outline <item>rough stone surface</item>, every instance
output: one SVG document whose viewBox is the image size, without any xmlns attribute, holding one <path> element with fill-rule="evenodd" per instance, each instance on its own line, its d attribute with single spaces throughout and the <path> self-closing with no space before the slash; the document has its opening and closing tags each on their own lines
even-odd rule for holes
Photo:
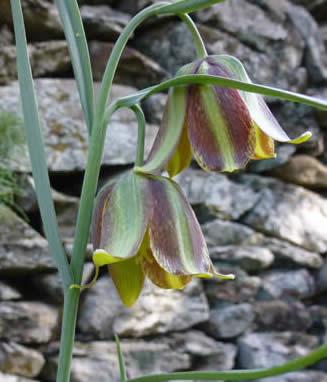
<svg viewBox="0 0 327 382">
<path fill-rule="evenodd" d="M 39 41 L 40 40 L 56 39 L 64 36 L 61 24 L 58 11 L 53 0 L 23 0 L 22 5 L 24 16 L 24 21 L 28 37 L 31 39 Z M 12 20 L 10 4 L 7 0 L 0 0 L 0 6 L 1 10 L 0 17 L 0 23 L 12 24 Z"/>
<path fill-rule="evenodd" d="M 145 374 L 172 371 L 189 368 L 191 364 L 189 355 L 181 353 L 172 348 L 167 344 L 160 341 L 146 342 L 141 340 L 137 341 L 127 341 L 121 340 L 121 347 L 125 358 L 126 366 L 130 378 L 137 377 Z M 72 373 L 71 382 L 88 382 L 96 373 L 97 381 L 102 382 L 107 382 L 109 380 L 113 382 L 120 382 L 119 371 L 117 360 L 116 347 L 114 342 L 102 342 L 76 343 L 73 354 Z M 49 361 L 43 373 L 47 378 L 47 380 L 54 381 L 57 364 L 57 355 L 50 354 Z"/>
<path fill-rule="evenodd" d="M 0 369 L 2 372 L 16 374 L 25 377 L 33 378 L 38 376 L 45 363 L 45 359 L 41 353 L 33 349 L 24 347 L 24 346 L 11 342 L 6 343 L 4 342 L 0 342 Z"/>
<path fill-rule="evenodd" d="M 38 233 L 34 230 L 23 220 L 19 217 L 10 209 L 3 204 L 0 204 L 0 273 L 12 273 L 33 272 L 45 270 L 50 270 L 55 268 L 54 263 L 49 253 L 47 241 Z"/>
<path fill-rule="evenodd" d="M 8 26 L 4 24 L 0 28 L 0 45 L 3 47 L 10 45 L 14 43 L 14 39 L 12 31 L 10 30 Z"/>
<path fill-rule="evenodd" d="M 301 185 L 305 187 L 323 189 L 327 189 L 327 167 L 320 162 L 316 159 L 307 155 L 298 155 L 293 157 L 285 164 L 273 170 L 273 175 L 287 182 Z"/>
<path fill-rule="evenodd" d="M 115 41 L 130 20 L 130 16 L 121 12 L 117 11 L 106 5 L 94 5 L 96 6 L 83 5 L 80 9 L 81 15 L 86 32 L 87 38 L 92 39 L 98 39 L 104 41 Z"/>
<path fill-rule="evenodd" d="M 229 220 L 232 219 L 238 219 L 253 207 L 257 202 L 259 198 L 258 194 L 247 187 L 230 181 L 225 175 L 219 174 L 206 173 L 201 170 L 196 170 L 188 169 L 176 177 L 177 182 L 180 184 L 186 196 L 191 204 L 197 205 L 201 204 L 207 210 L 209 215 Z"/>
<path fill-rule="evenodd" d="M 242 246 L 254 245 L 258 244 L 260 245 L 263 241 L 263 235 L 244 225 L 235 222 L 222 220 L 220 219 L 216 219 L 202 225 L 202 231 L 205 237 L 208 247 L 225 246 L 235 245 Z"/>
<path fill-rule="evenodd" d="M 240 335 L 248 330 L 252 324 L 255 318 L 254 311 L 251 305 L 246 303 L 240 303 L 242 304 L 228 305 L 229 304 L 214 307 L 210 311 L 210 317 L 208 325 L 204 328 L 209 334 L 218 339 L 222 339 L 233 338 Z"/>
<path fill-rule="evenodd" d="M 121 302 L 114 288 L 114 286 L 110 278 L 102 278 L 86 295 L 80 310 L 78 325 L 79 329 L 83 335 L 99 339 L 105 339 L 113 337 L 113 333 L 117 333 L 122 336 L 129 336 L 138 337 L 186 329 L 194 325 L 207 320 L 209 316 L 209 311 L 207 301 L 203 293 L 200 283 L 195 280 L 186 287 L 184 291 L 172 290 L 167 291 L 158 288 L 148 281 L 146 283 L 139 299 L 131 308 L 125 308 Z"/>
<path fill-rule="evenodd" d="M 49 41 L 47 42 L 41 42 L 29 45 L 29 54 L 33 75 L 35 77 L 42 77 L 59 74 L 64 74 L 71 69 L 71 64 L 66 41 Z M 16 48 L 12 45 L 2 47 L 0 54 L 0 63 L 1 67 L 0 72 L 0 85 L 6 84 L 17 79 L 16 60 Z"/>
<path fill-rule="evenodd" d="M 268 331 L 275 330 L 286 331 L 290 330 L 297 331 L 304 331 L 311 327 L 312 323 L 311 315 L 308 309 L 299 301 L 294 302 L 290 301 L 275 300 L 271 301 L 257 301 L 254 306 L 256 317 L 255 322 L 257 331 Z"/>
<path fill-rule="evenodd" d="M 290 241 L 311 251 L 323 253 L 327 251 L 327 241 L 325 229 L 327 222 L 327 200 L 316 194 L 299 187 L 295 187 L 269 178 L 262 180 L 255 176 L 245 176 L 243 181 L 248 183 L 252 188 L 260 192 L 259 201 L 251 211 L 247 214 L 243 220 L 244 223 L 249 225 L 253 228 L 266 233 L 270 235 Z"/>
<path fill-rule="evenodd" d="M 299 269 L 301 270 L 289 271 L 270 271 L 266 274 L 262 276 L 262 290 L 260 294 L 261 298 L 268 299 L 274 299 L 278 298 L 287 299 L 293 299 L 297 298 L 300 299 L 311 296 L 315 293 L 315 285 L 314 280 L 310 273 L 305 269 Z"/>
<path fill-rule="evenodd" d="M 35 287 L 42 289 L 42 293 L 46 295 L 50 298 L 52 302 L 59 304 L 63 303 L 64 297 L 62 282 L 60 278 L 58 272 L 41 275 L 37 275 L 33 280 Z M 85 263 L 82 281 L 82 285 L 86 284 L 91 281 L 91 277 L 94 271 L 94 267 L 93 263 Z"/>
<path fill-rule="evenodd" d="M 167 73 L 155 62 L 138 51 L 130 47 L 126 47 L 123 52 L 114 79 L 116 83 L 132 86 L 139 88 L 144 88 L 161 82 L 167 77 Z M 104 42 L 94 41 L 89 42 L 90 57 L 92 65 L 93 76 L 95 80 L 101 80 L 109 57 L 113 48 L 113 44 Z M 148 122 L 159 124 L 161 120 L 153 119 Z"/>
<path fill-rule="evenodd" d="M 239 364 L 241 368 L 249 369 L 254 368 L 266 368 L 281 364 L 288 361 L 304 355 L 316 348 L 318 344 L 318 340 L 316 337 L 305 334 L 301 332 L 288 332 L 276 333 L 272 332 L 270 333 L 252 333 L 244 335 L 238 339 L 239 351 Z"/>
<path fill-rule="evenodd" d="M 56 329 L 58 322 L 58 313 L 56 309 L 48 305 L 37 302 L 0 302 L 0 338 L 25 344 L 32 343 L 47 343 L 52 337 Z"/>
<path fill-rule="evenodd" d="M 281 240 L 273 238 L 265 238 L 264 245 L 273 253 L 275 257 L 275 261 L 274 265 L 280 266 L 293 265 L 303 266 L 314 269 L 320 269 L 323 265 L 323 259 L 321 255 L 317 253 L 309 251 Z"/>
<path fill-rule="evenodd" d="M 3 373 L 0 372 L 0 382 L 39 382 L 39 381 L 17 376 L 15 375 Z"/>
<path fill-rule="evenodd" d="M 261 281 L 259 277 L 244 275 L 237 275 L 235 280 L 231 281 L 224 281 L 217 279 L 213 279 L 205 280 L 204 283 L 205 292 L 211 305 L 213 305 L 219 302 L 228 302 L 232 303 L 249 302 L 253 302 L 257 296 L 261 283 Z"/>
<path fill-rule="evenodd" d="M 186 25 L 178 21 L 170 21 L 172 22 L 157 23 L 156 27 L 151 30 L 151 35 L 147 33 L 140 34 L 135 42 L 136 48 L 146 55 L 159 63 L 165 70 L 171 74 L 175 74 L 180 67 L 195 60 L 196 54 L 191 35 Z"/>
<path fill-rule="evenodd" d="M 257 271 L 264 269 L 268 267 L 273 263 L 274 259 L 274 255 L 269 249 L 261 247 L 255 246 L 224 246 L 222 247 L 214 247 L 209 250 L 209 253 L 212 259 L 238 265 L 243 269 L 250 272 Z"/>
<path fill-rule="evenodd" d="M 44 138 L 49 170 L 53 172 L 67 172 L 83 170 L 85 166 L 87 153 L 87 132 L 84 124 L 81 110 L 79 106 L 79 97 L 73 80 L 39 79 L 34 82 L 38 98 L 40 115 Z M 110 131 L 106 137 L 103 160 L 104 165 L 124 165 L 133 163 L 135 158 L 135 150 L 137 138 L 137 123 L 133 113 L 124 109 L 114 114 L 110 126 Z M 0 108 L 16 113 L 20 113 L 18 84 L 14 83 L 10 86 L 0 87 Z M 7 168 L 23 172 L 30 172 L 30 163 L 26 156 L 12 158 Z M 133 93 L 136 89 L 115 85 L 113 89 L 113 99 Z M 155 134 L 155 129 L 149 127 L 147 131 L 148 135 L 145 152 L 149 151 L 151 142 Z"/>
<path fill-rule="evenodd" d="M 14 287 L 9 284 L 6 283 L 1 281 L 0 284 L 0 301 L 4 301 L 15 300 L 20 299 L 22 296 L 22 294 Z"/>
</svg>

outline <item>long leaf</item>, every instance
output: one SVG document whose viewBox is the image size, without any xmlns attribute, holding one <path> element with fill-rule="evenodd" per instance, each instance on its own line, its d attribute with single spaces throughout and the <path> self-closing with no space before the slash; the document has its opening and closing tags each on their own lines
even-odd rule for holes
<svg viewBox="0 0 327 382">
<path fill-rule="evenodd" d="M 120 98 L 116 101 L 116 105 L 118 108 L 123 107 L 130 107 L 134 104 L 138 103 L 152 94 L 162 91 L 170 87 L 191 84 L 198 84 L 215 85 L 234 88 L 249 92 L 275 97 L 304 104 L 322 109 L 327 111 L 327 101 L 322 100 L 317 98 L 280 89 L 267 86 L 255 84 L 218 76 L 197 74 L 190 75 L 184 75 L 175 77 L 160 84 L 140 91 L 129 96 Z"/>
<path fill-rule="evenodd" d="M 77 2 L 76 0 L 56 0 L 57 6 L 63 26 L 72 62 L 75 77 L 80 97 L 82 107 L 88 130 L 90 137 L 94 114 L 94 98 L 93 81 L 89 53 L 87 43 L 83 26 Z"/>
<path fill-rule="evenodd" d="M 158 14 L 175 13 L 188 13 L 193 12 L 202 8 L 208 7 L 212 5 L 226 0 L 183 0 L 181 1 L 177 1 L 174 3 L 165 7 L 162 7 L 158 12 Z"/>
<path fill-rule="evenodd" d="M 25 33 L 24 23 L 20 0 L 11 0 L 11 5 L 15 32 L 17 51 L 17 64 L 21 98 L 28 146 L 32 165 L 32 169 L 40 211 L 46 236 L 49 243 L 50 250 L 58 268 L 61 277 L 66 287 L 70 286 L 72 279 L 67 258 L 60 239 L 54 206 L 52 198 L 44 148 L 41 132 L 38 112 L 27 48 Z"/>
</svg>

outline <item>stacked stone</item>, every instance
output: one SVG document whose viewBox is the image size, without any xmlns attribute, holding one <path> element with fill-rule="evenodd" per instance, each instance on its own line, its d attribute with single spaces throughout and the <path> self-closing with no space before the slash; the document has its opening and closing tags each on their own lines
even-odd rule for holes
<svg viewBox="0 0 327 382">
<path fill-rule="evenodd" d="M 200 220 L 214 264 L 223 273 L 236 273 L 236 281 L 194 280 L 182 291 L 164 291 L 147 282 L 139 300 L 132 308 L 125 308 L 119 300 L 111 279 L 104 272 L 94 287 L 82 294 L 72 372 L 72 382 L 85 382 L 95 375 L 99 382 L 119 381 L 119 373 L 113 334 L 119 334 L 130 377 L 151 373 L 185 370 L 227 370 L 235 368 L 257 368 L 273 366 L 306 354 L 327 340 L 327 313 L 326 302 L 327 280 L 327 150 L 327 114 L 308 107 L 269 99 L 270 106 L 283 127 L 292 137 L 308 129 L 314 133 L 312 139 L 300 146 L 284 145 L 277 148 L 278 159 L 251 163 L 246 171 L 228 175 L 205 173 L 193 167 L 176 177 Z M 17 202 L 29 219 L 25 220 L 5 204 L 0 205 L 0 382 L 54 381 L 58 357 L 58 344 L 63 296 L 59 280 L 42 231 L 27 150 L 18 153 L 13 149 L 4 165 L 17 173 L 21 190 Z M 327 98 L 327 2 L 323 0 L 308 1 L 302 0 L 229 0 L 193 14 L 211 54 L 231 54 L 241 58 L 254 82 L 276 86 Z M 22 0 L 44 138 L 60 231 L 68 254 L 71 250 L 82 179 L 87 155 L 87 134 L 80 107 L 67 48 L 53 0 Z M 178 67 L 194 59 L 195 52 L 187 29 L 176 17 L 165 17 L 149 21 L 137 31 L 123 55 L 115 80 L 113 98 L 130 94 L 139 88 L 152 85 L 174 74 Z M 85 0 L 79 3 L 89 42 L 94 78 L 99 81 L 115 40 L 135 12 L 155 1 L 145 0 Z M 135 156 L 137 125 L 133 114 L 123 110 L 115 113 L 106 138 L 100 185 L 131 167 Z M 21 115 L 15 65 L 15 48 L 8 0 L 0 0 L 0 111 L 8 111 Z M 161 115 L 166 95 L 158 94 L 147 100 L 144 106 L 148 122 L 146 152 L 150 149 Z M 323 361 L 312 369 L 264 380 L 268 382 L 327 382 L 327 363 Z M 93 266 L 87 261 L 83 283 L 92 278 Z M 87 256 L 89 262 L 93 250 L 89 245 Z"/>
</svg>

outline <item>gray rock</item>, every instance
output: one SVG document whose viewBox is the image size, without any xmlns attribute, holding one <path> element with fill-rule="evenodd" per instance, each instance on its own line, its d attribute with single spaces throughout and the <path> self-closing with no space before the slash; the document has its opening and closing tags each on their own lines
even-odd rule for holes
<svg viewBox="0 0 327 382">
<path fill-rule="evenodd" d="M 225 31 L 206 25 L 199 24 L 198 27 L 207 48 L 209 54 L 229 54 L 238 58 L 243 64 L 253 82 L 265 84 L 271 84 L 277 87 L 291 89 L 294 91 L 303 91 L 307 82 L 307 71 L 302 65 L 303 50 L 304 42 L 300 34 L 294 27 L 288 30 L 286 39 L 273 42 L 269 41 L 269 47 L 263 51 L 258 51 L 256 47 L 249 45 L 244 41 L 242 42 L 236 37 Z M 242 18 L 242 8 L 238 7 L 238 17 Z"/>
<path fill-rule="evenodd" d="M 297 246 L 295 246 L 285 241 L 273 238 L 265 238 L 264 245 L 274 254 L 275 258 L 275 265 L 284 267 L 288 264 L 293 265 L 298 265 L 308 267 L 314 269 L 320 269 L 323 265 L 323 259 L 321 255 L 317 253 L 305 250 Z"/>
<path fill-rule="evenodd" d="M 4 301 L 15 300 L 20 299 L 22 296 L 20 292 L 15 288 L 5 282 L 0 281 L 0 301 Z"/>
<path fill-rule="evenodd" d="M 104 41 L 115 41 L 119 36 L 124 28 L 129 22 L 131 17 L 127 14 L 118 11 L 113 9 L 107 5 L 95 5 L 91 6 L 87 5 L 83 5 L 80 9 L 81 15 L 86 33 L 88 39 L 96 39 Z"/>
<path fill-rule="evenodd" d="M 120 0 L 116 6 L 125 11 L 134 14 L 141 10 L 142 9 L 157 2 L 162 1 L 160 0 L 136 0 L 132 1 L 128 0 Z"/>
<path fill-rule="evenodd" d="M 312 325 L 313 329 L 317 335 L 319 335 L 324 344 L 327 340 L 327 310 L 326 306 L 316 305 L 312 305 L 314 306 L 310 306 L 309 310 L 313 323 Z M 319 367 L 320 371 L 325 369 L 323 367 Z M 322 363 L 324 363 L 324 360 L 322 360 Z"/>
<path fill-rule="evenodd" d="M 147 121 L 154 124 L 160 125 L 163 113 L 163 111 L 167 101 L 167 95 L 163 93 L 156 93 L 145 99 L 142 105 L 143 110 Z"/>
<path fill-rule="evenodd" d="M 325 263 L 321 269 L 320 270 L 317 276 L 316 287 L 318 293 L 321 293 L 327 291 L 327 262 L 325 262 Z"/>
<path fill-rule="evenodd" d="M 326 84 L 327 78 L 327 61 L 324 57 L 326 53 L 323 43 L 319 35 L 318 25 L 310 14 L 304 8 L 289 4 L 288 15 L 291 21 L 301 34 L 306 43 L 306 48 L 305 63 L 312 83 L 319 84 L 323 83 Z"/>
<path fill-rule="evenodd" d="M 1 372 L 10 373 L 29 378 L 33 378 L 38 376 L 45 363 L 45 359 L 41 353 L 33 349 L 22 346 L 13 342 L 0 342 L 0 368 Z"/>
<path fill-rule="evenodd" d="M 243 269 L 247 271 L 252 272 L 258 271 L 264 269 L 268 267 L 272 264 L 274 260 L 274 256 L 272 252 L 268 249 L 263 247 L 255 246 L 225 246 L 221 247 L 214 247 L 209 249 L 209 253 L 212 259 L 229 263 L 239 265 Z"/>
<path fill-rule="evenodd" d="M 286 163 L 296 151 L 296 145 L 292 144 L 282 144 L 275 147 L 276 158 L 272 158 L 260 160 L 254 160 L 250 162 L 247 168 L 250 172 L 260 173 L 272 170 L 278 168 Z"/>
<path fill-rule="evenodd" d="M 127 46 L 122 53 L 114 80 L 117 83 L 130 86 L 134 86 L 138 88 L 144 88 L 161 82 L 167 77 L 167 73 L 155 62 L 138 51 Z M 110 55 L 114 45 L 110 43 L 95 41 L 89 42 L 90 57 L 92 65 L 93 76 L 95 80 L 101 80 L 107 64 L 108 59 Z M 148 120 L 149 122 L 159 124 L 161 120 Z"/>
<path fill-rule="evenodd" d="M 85 336 L 92 336 L 92 338 L 103 339 L 111 338 L 115 332 L 122 336 L 128 336 L 139 337 L 147 335 L 166 333 L 171 331 L 182 330 L 192 327 L 194 325 L 207 320 L 209 316 L 209 310 L 207 302 L 200 283 L 195 280 L 186 287 L 183 291 L 175 290 L 163 290 L 154 286 L 151 282 L 146 282 L 139 300 L 130 308 L 125 308 L 121 302 L 110 278 L 102 278 L 97 283 L 86 295 L 81 305 L 78 323 L 79 330 Z"/>
<path fill-rule="evenodd" d="M 300 299 L 308 297 L 314 295 L 315 289 L 314 279 L 306 269 L 299 269 L 301 270 L 287 271 L 272 271 L 262 276 L 262 289 L 260 295 L 261 299 Z"/>
<path fill-rule="evenodd" d="M 235 36 L 246 43 L 261 51 L 265 50 L 267 42 L 284 41 L 287 37 L 287 30 L 281 25 L 273 21 L 269 14 L 265 13 L 261 8 L 255 6 L 244 0 L 239 1 L 231 0 L 225 3 L 217 4 L 200 10 L 197 14 L 197 19 L 202 23 L 209 24 L 219 28 Z"/>
<path fill-rule="evenodd" d="M 260 195 L 259 200 L 254 207 L 241 221 L 255 229 L 276 237 L 289 241 L 310 251 L 322 253 L 327 251 L 327 239 L 325 229 L 327 222 L 327 201 L 323 198 L 316 194 L 306 190 L 301 187 L 285 184 L 279 181 L 267 178 L 261 178 L 249 175 L 242 177 L 241 182 L 247 184 L 254 190 L 259 191 Z"/>
<path fill-rule="evenodd" d="M 246 332 L 250 328 L 253 323 L 255 316 L 253 308 L 250 304 L 244 303 L 240 303 L 242 304 L 230 305 L 228 304 L 218 305 L 210 310 L 210 317 L 209 322 L 204 329 L 206 331 L 215 338 L 220 339 L 234 338 Z"/>
<path fill-rule="evenodd" d="M 55 269 L 55 265 L 49 253 L 47 241 L 11 210 L 3 204 L 0 204 L 0 273 L 10 274 L 33 272 L 39 272 L 43 270 L 51 270 Z"/>
<path fill-rule="evenodd" d="M 56 329 L 58 322 L 58 313 L 56 309 L 48 305 L 37 302 L 0 302 L 0 338 L 25 344 L 32 343 L 40 344 L 43 343 L 47 343 L 52 337 Z"/>
<path fill-rule="evenodd" d="M 236 345 L 229 343 L 219 342 L 207 336 L 203 332 L 197 331 L 190 331 L 183 333 L 177 333 L 168 338 L 168 342 L 172 349 L 177 350 L 178 352 L 190 354 L 197 371 L 198 370 L 232 370 L 235 364 L 236 352 Z"/>
<path fill-rule="evenodd" d="M 57 39 L 64 36 L 61 24 L 58 11 L 53 0 L 23 0 L 22 5 L 24 16 L 24 21 L 28 37 L 35 40 L 40 41 L 40 40 Z M 7 0 L 0 0 L 0 6 L 1 10 L 0 17 L 0 23 L 12 24 L 12 20 L 10 4 Z"/>
<path fill-rule="evenodd" d="M 247 369 L 266 368 L 278 365 L 304 355 L 316 348 L 319 344 L 317 337 L 305 334 L 301 332 L 263 333 L 250 333 L 243 336 L 238 339 L 239 353 L 239 367 Z"/>
<path fill-rule="evenodd" d="M 271 301 L 259 301 L 255 303 L 254 308 L 256 316 L 255 322 L 256 330 L 261 331 L 272 331 L 276 330 L 285 331 L 291 330 L 296 331 L 304 331 L 311 327 L 312 323 L 311 314 L 304 304 L 298 301 L 290 301 L 275 300 Z"/>
<path fill-rule="evenodd" d="M 264 239 L 263 235 L 244 225 L 235 222 L 222 220 L 220 219 L 216 219 L 206 223 L 201 226 L 203 234 L 204 234 L 208 247 L 237 245 L 241 246 L 258 245 L 262 244 Z"/>
<path fill-rule="evenodd" d="M 261 379 L 257 379 L 254 381 L 259 382 L 327 382 L 327 374 L 323 372 L 315 371 L 297 371 L 299 372 L 294 372 L 274 377 L 272 377 Z"/>
<path fill-rule="evenodd" d="M 310 156 L 306 155 L 297 155 L 291 158 L 290 158 L 288 162 L 281 166 L 275 169 L 272 173 L 275 176 L 287 182 L 302 185 L 302 186 L 317 189 L 327 189 L 327 167 L 320 162 L 316 159 Z"/>
<path fill-rule="evenodd" d="M 0 382 L 39 382 L 39 381 L 21 377 L 15 375 L 3 373 L 0 372 Z"/>
<path fill-rule="evenodd" d="M 180 174 L 175 178 L 180 185 L 191 204 L 197 205 L 201 205 L 210 212 L 210 215 L 225 219 L 238 219 L 255 206 L 259 199 L 259 195 L 248 187 L 232 182 L 224 174 L 219 174 L 207 173 L 201 170 L 196 170 L 188 169 Z"/>
<path fill-rule="evenodd" d="M 184 290 L 166 290 L 158 288 L 150 282 L 146 283 L 139 301 L 132 307 L 123 311 L 120 317 L 115 320 L 113 327 L 115 332 L 123 336 L 130 336 L 141 337 L 147 335 L 158 334 L 187 329 L 195 325 L 208 320 L 209 316 L 209 308 L 200 280 L 194 279 L 191 283 L 186 286 Z"/>
<path fill-rule="evenodd" d="M 184 23 L 177 21 L 167 21 L 164 23 L 157 23 L 153 27 L 150 34 L 145 31 L 139 34 L 135 44 L 136 48 L 155 61 L 159 63 L 159 65 L 171 74 L 175 74 L 180 67 L 196 59 L 196 53 L 191 35 L 187 27 Z"/>
<path fill-rule="evenodd" d="M 121 349 L 124 356 L 129 377 L 132 378 L 147 374 L 166 372 L 189 368 L 191 364 L 189 355 L 178 352 L 165 343 L 157 341 L 146 342 L 142 340 L 134 341 L 127 341 L 121 340 Z M 116 348 L 114 342 L 103 342 L 75 343 L 73 356 L 71 382 L 88 382 L 96 374 L 98 382 L 106 382 L 109 380 L 113 382 L 120 382 Z M 57 355 L 51 354 L 48 358 L 48 363 L 43 372 L 47 379 L 51 381 L 55 381 L 55 374 L 57 367 Z"/>
<path fill-rule="evenodd" d="M 34 82 L 38 98 L 40 115 L 44 138 L 49 170 L 53 172 L 68 172 L 84 170 L 87 156 L 87 133 L 79 103 L 79 97 L 73 80 L 39 79 Z M 123 109 L 114 114 L 106 136 L 103 160 L 103 165 L 124 165 L 133 163 L 135 159 L 137 135 L 137 125 L 134 113 Z M 0 87 L 0 108 L 20 114 L 18 84 L 14 83 L 10 86 Z M 8 168 L 22 172 L 30 172 L 30 165 L 26 156 L 14 157 L 8 164 Z M 115 85 L 112 94 L 112 99 L 130 94 L 136 89 Z M 147 135 L 145 153 L 149 152 L 152 140 L 155 135 L 155 130 L 149 126 L 147 130 Z M 95 84 L 97 90 L 99 84 Z"/>
<path fill-rule="evenodd" d="M 46 42 L 41 42 L 33 44 L 29 44 L 28 48 L 31 65 L 34 77 L 43 77 L 57 74 L 64 74 L 71 68 L 71 64 L 66 41 L 48 41 Z M 17 79 L 16 60 L 16 49 L 14 45 L 9 45 L 2 48 L 0 54 L 0 85 L 8 84 L 8 83 Z"/>
<path fill-rule="evenodd" d="M 258 294 L 259 289 L 261 285 L 261 281 L 259 277 L 250 276 L 244 275 L 236 275 L 236 279 L 232 281 L 224 281 L 217 279 L 209 279 L 204 281 L 204 286 L 206 295 L 211 305 L 215 305 L 216 303 L 223 302 L 237 303 L 244 302 L 253 302 Z"/>
<path fill-rule="evenodd" d="M 42 295 L 45 295 L 51 299 L 54 303 L 61 304 L 63 303 L 64 297 L 62 282 L 60 278 L 58 272 L 54 273 L 38 275 L 32 280 L 34 285 L 40 290 L 42 291 Z M 82 285 L 86 284 L 90 281 L 94 271 L 94 267 L 93 263 L 85 263 L 84 268 L 82 281 Z"/>
<path fill-rule="evenodd" d="M 8 45 L 12 45 L 14 43 L 14 39 L 12 31 L 9 28 L 6 24 L 5 24 L 0 27 L 0 44 L 3 48 L 4 47 Z"/>
</svg>

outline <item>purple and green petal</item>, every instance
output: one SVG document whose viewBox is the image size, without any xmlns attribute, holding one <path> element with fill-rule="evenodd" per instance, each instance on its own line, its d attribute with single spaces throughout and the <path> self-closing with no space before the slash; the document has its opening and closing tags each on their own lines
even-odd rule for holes
<svg viewBox="0 0 327 382">
<path fill-rule="evenodd" d="M 248 109 L 253 120 L 265 134 L 278 141 L 298 144 L 304 142 L 311 137 L 311 132 L 306 132 L 294 139 L 290 138 L 281 127 L 265 103 L 262 96 L 249 92 L 239 90 L 239 92 Z M 224 66 L 225 70 L 230 73 L 229 77 L 245 82 L 252 83 L 241 62 L 234 57 L 226 55 L 221 55 L 217 56 L 210 56 L 209 61 Z"/>
<path fill-rule="evenodd" d="M 252 120 L 245 104 L 239 94 L 237 90 L 218 86 L 198 85 L 190 85 L 188 91 L 188 133 L 195 157 L 203 169 L 210 171 L 232 171 L 236 169 L 244 167 L 252 156 L 255 148 L 255 132 L 253 128 Z M 224 71 L 217 66 L 213 67 L 204 61 L 199 68 L 198 73 L 201 74 L 224 75 Z"/>
<path fill-rule="evenodd" d="M 117 262 L 108 266 L 109 272 L 117 290 L 120 297 L 123 302 L 127 307 L 131 306 L 135 303 L 139 296 L 144 284 L 145 274 L 144 274 L 140 260 L 140 256 L 138 255 L 120 262 Z"/>
<path fill-rule="evenodd" d="M 164 112 L 161 124 L 152 148 L 148 158 L 145 162 L 143 166 L 135 167 L 133 171 L 144 173 L 154 174 L 164 169 L 169 159 L 173 154 L 178 144 L 183 128 L 186 115 L 186 90 L 185 86 L 179 86 L 170 89 L 166 106 Z"/>
<path fill-rule="evenodd" d="M 210 273 L 211 262 L 208 254 L 208 250 L 198 222 L 191 207 L 182 193 L 177 184 L 168 178 L 160 177 L 151 177 L 150 182 L 151 197 L 153 206 L 149 224 L 149 228 L 150 246 L 154 257 L 158 263 L 164 270 L 173 275 L 192 275 L 204 273 Z"/>
<path fill-rule="evenodd" d="M 168 162 L 166 166 L 166 169 L 170 177 L 172 178 L 179 173 L 189 166 L 192 159 L 192 149 L 191 145 L 189 141 L 187 127 L 185 122 L 179 141 L 178 145 L 173 155 Z"/>
<path fill-rule="evenodd" d="M 145 252 L 143 252 L 141 258 L 143 271 L 150 280 L 156 285 L 161 288 L 168 289 L 183 289 L 191 280 L 193 276 L 187 275 L 174 275 L 168 272 L 160 266 L 154 257 L 152 251 L 150 247 L 150 242 L 148 233 L 145 236 L 146 243 Z"/>
<path fill-rule="evenodd" d="M 101 218 L 97 220 L 101 227 L 100 240 L 96 237 L 99 245 L 94 254 L 94 260 L 102 265 L 109 264 L 134 256 L 138 251 L 144 236 L 148 223 L 150 211 L 149 200 L 148 179 L 131 171 L 129 174 L 121 178 L 116 184 L 104 202 L 101 199 L 103 212 Z"/>
</svg>

